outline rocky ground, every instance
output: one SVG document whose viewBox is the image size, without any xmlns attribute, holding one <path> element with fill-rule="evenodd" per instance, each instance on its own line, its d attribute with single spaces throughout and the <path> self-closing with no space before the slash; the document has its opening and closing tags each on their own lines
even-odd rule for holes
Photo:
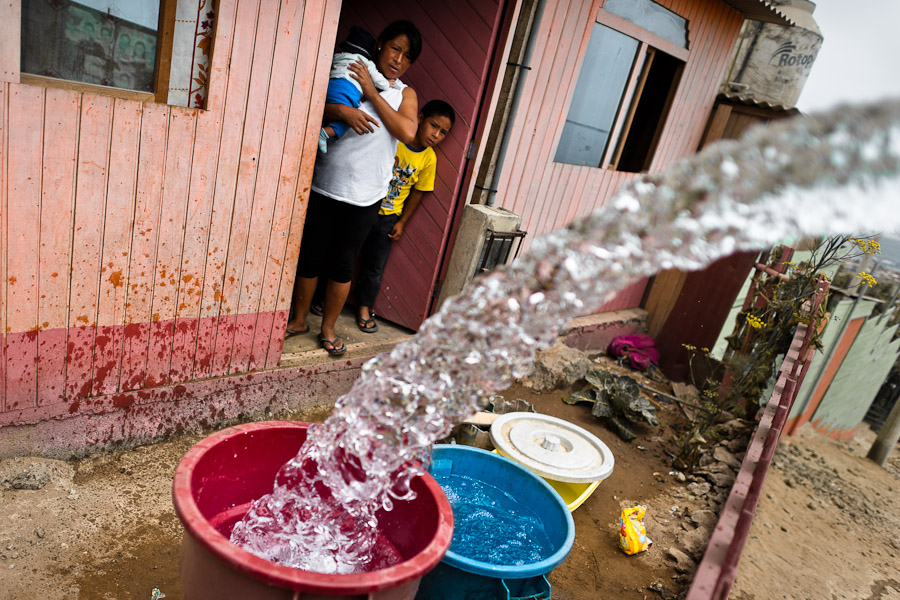
<svg viewBox="0 0 900 600">
<path fill-rule="evenodd" d="M 0 589 L 4 600 L 148 599 L 156 587 L 169 598 L 180 598 L 179 559 L 182 530 L 171 503 L 172 472 L 185 452 L 208 432 L 199 432 L 152 445 L 68 462 L 27 457 L 0 461 Z M 681 407 L 662 396 L 649 395 L 661 425 L 637 427 L 638 439 L 624 443 L 592 416 L 588 404 L 567 405 L 560 400 L 580 385 L 552 379 L 519 382 L 503 394 L 508 399 L 523 399 L 541 412 L 567 419 L 595 433 L 611 448 L 616 462 L 614 472 L 575 513 L 576 541 L 568 560 L 549 575 L 554 597 L 559 600 L 677 598 L 686 592 L 746 445 L 746 437 L 733 422 L 721 425 L 734 431 L 709 452 L 702 469 L 689 474 L 672 467 L 673 443 L 685 421 Z M 863 458 L 875 434 L 863 427 L 853 440 L 836 442 L 807 429 L 784 441 L 776 455 L 730 597 L 742 600 L 761 598 L 900 598 L 900 455 L 896 451 L 884 470 Z M 646 531 L 654 543 L 648 551 L 628 557 L 618 548 L 617 521 L 621 509 L 639 504 L 647 505 Z M 292 413 L 278 417 L 320 422 L 327 413 Z M 640 382 L 671 395 L 673 390 L 665 383 L 636 377 Z M 604 368 L 625 374 L 628 370 L 603 359 Z"/>
</svg>

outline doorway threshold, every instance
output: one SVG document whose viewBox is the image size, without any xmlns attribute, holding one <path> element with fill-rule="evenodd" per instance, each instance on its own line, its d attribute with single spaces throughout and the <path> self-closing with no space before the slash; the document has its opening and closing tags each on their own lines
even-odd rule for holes
<svg viewBox="0 0 900 600">
<path fill-rule="evenodd" d="M 379 331 L 372 333 L 362 332 L 356 325 L 356 307 L 346 305 L 336 324 L 337 333 L 347 346 L 347 352 L 339 356 L 332 357 L 319 345 L 317 337 L 320 330 L 322 317 L 310 314 L 308 320 L 310 328 L 309 332 L 288 337 L 284 343 L 279 368 L 284 368 L 322 364 L 329 364 L 339 361 L 370 358 L 384 352 L 388 352 L 397 344 L 412 337 L 415 332 L 375 316 Z"/>
</svg>

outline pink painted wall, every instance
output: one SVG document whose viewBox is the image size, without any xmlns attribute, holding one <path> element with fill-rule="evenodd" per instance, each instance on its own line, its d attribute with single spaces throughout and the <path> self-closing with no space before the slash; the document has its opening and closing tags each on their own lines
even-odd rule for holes
<svg viewBox="0 0 900 600">
<path fill-rule="evenodd" d="M 553 160 L 596 16 L 602 8 L 603 0 L 547 0 L 535 40 L 535 46 L 512 127 L 506 158 L 497 185 L 496 204 L 523 216 L 522 229 L 529 231 L 521 250 L 526 251 L 532 239 L 568 224 L 573 218 L 591 213 L 604 205 L 621 184 L 634 178 L 634 173 L 557 163 Z M 693 153 L 698 148 L 731 48 L 739 33 L 743 17 L 720 0 L 657 0 L 660 4 L 689 20 L 689 55 L 650 169 L 654 172 L 662 170 L 679 158 Z M 612 310 L 639 306 L 645 285 L 642 281 L 623 291 L 605 310 Z"/>
<path fill-rule="evenodd" d="M 0 253 L 0 426 L 92 411 L 92 405 L 105 406 L 115 394 L 275 366 L 279 363 L 327 78 L 341 0 L 219 0 L 207 110 L 190 109 L 18 83 L 18 56 L 0 58 Z M 4 50 L 18 48 L 18 0 L 0 6 Z"/>
</svg>

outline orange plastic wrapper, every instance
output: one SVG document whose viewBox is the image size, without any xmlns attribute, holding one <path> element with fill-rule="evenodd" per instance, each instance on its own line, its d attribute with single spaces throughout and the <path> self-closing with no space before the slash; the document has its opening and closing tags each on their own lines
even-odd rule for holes
<svg viewBox="0 0 900 600">
<path fill-rule="evenodd" d="M 646 536 L 646 532 L 643 519 L 647 506 L 639 505 L 634 507 L 622 510 L 619 523 L 619 538 L 620 546 L 627 555 L 632 555 L 646 550 L 652 545 L 652 541 Z"/>
</svg>

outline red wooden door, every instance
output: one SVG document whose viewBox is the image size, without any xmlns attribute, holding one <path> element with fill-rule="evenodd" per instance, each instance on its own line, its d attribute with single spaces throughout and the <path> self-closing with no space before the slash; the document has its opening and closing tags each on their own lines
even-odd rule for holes
<svg viewBox="0 0 900 600">
<path fill-rule="evenodd" d="M 500 22 L 501 0 L 454 0 L 446 2 L 402 2 L 398 0 L 345 0 L 342 8 L 337 41 L 343 39 L 352 24 L 365 27 L 375 36 L 390 22 L 400 19 L 412 21 L 423 34 L 423 52 L 402 79 L 417 92 L 420 107 L 431 99 L 442 99 L 450 103 L 456 111 L 456 122 L 450 133 L 436 150 L 438 164 L 434 193 L 427 194 L 400 241 L 393 246 L 374 311 L 381 317 L 412 329 L 417 329 L 428 315 L 432 295 L 451 226 L 466 165 L 466 148 L 475 126 L 493 48 L 492 42 Z"/>
</svg>

